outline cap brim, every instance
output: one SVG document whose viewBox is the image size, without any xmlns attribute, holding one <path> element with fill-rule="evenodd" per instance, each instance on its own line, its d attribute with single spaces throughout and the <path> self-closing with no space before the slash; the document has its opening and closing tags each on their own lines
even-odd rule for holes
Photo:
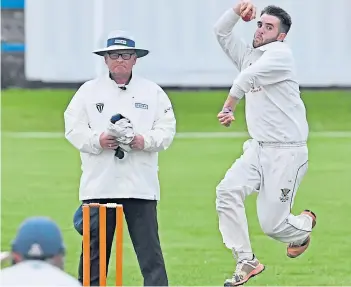
<svg viewBox="0 0 351 287">
<path fill-rule="evenodd" d="M 124 46 L 111 46 L 106 48 L 100 49 L 93 51 L 93 53 L 100 56 L 104 56 L 106 53 L 107 52 L 111 51 L 126 50 L 134 50 L 138 58 L 144 57 L 145 56 L 149 54 L 149 50 L 144 49 L 140 49 L 132 47 Z"/>
</svg>

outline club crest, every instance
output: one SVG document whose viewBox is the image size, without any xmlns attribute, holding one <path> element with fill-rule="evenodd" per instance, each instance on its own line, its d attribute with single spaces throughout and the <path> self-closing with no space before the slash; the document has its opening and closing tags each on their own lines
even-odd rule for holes
<svg viewBox="0 0 351 287">
<path fill-rule="evenodd" d="M 97 110 L 101 113 L 102 112 L 104 107 L 104 103 L 97 103 L 96 106 Z"/>
<path fill-rule="evenodd" d="M 289 194 L 291 190 L 286 188 L 282 189 L 281 188 L 281 192 L 282 192 L 280 197 L 280 201 L 283 202 L 285 202 L 289 200 Z"/>
</svg>

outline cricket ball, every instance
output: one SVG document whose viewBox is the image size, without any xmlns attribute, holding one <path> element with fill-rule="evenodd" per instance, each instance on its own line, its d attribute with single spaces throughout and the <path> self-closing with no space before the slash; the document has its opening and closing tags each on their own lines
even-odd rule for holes
<svg viewBox="0 0 351 287">
<path fill-rule="evenodd" d="M 241 17 L 243 21 L 248 22 L 250 21 L 252 14 L 252 10 L 250 10 L 245 17 Z"/>
</svg>

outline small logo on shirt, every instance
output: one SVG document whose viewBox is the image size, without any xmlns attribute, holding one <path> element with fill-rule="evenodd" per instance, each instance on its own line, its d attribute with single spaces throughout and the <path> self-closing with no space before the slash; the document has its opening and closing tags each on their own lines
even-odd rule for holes
<svg viewBox="0 0 351 287">
<path fill-rule="evenodd" d="M 262 87 L 260 86 L 256 88 L 254 87 L 249 91 L 252 93 L 256 93 L 262 91 Z"/>
<path fill-rule="evenodd" d="M 262 86 L 260 86 L 256 87 L 253 81 L 252 83 L 251 81 L 250 85 L 251 87 L 250 92 L 253 93 L 260 92 L 262 90 Z"/>
<path fill-rule="evenodd" d="M 139 103 L 135 103 L 135 107 L 138 108 L 144 109 L 148 109 L 148 105 L 146 104 Z"/>
<path fill-rule="evenodd" d="M 97 103 L 96 106 L 97 110 L 101 113 L 102 112 L 104 107 L 104 103 Z"/>
<path fill-rule="evenodd" d="M 165 109 L 164 112 L 165 113 L 166 113 L 172 110 L 172 107 L 169 107 Z"/>
</svg>

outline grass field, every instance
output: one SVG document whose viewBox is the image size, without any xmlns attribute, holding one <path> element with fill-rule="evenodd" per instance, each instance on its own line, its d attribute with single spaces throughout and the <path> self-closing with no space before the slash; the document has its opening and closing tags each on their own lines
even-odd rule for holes
<svg viewBox="0 0 351 287">
<path fill-rule="evenodd" d="M 2 92 L 2 129 L 1 250 L 7 250 L 20 222 L 30 215 L 47 215 L 56 220 L 62 229 L 68 251 L 65 270 L 76 277 L 81 239 L 72 227 L 72 216 L 78 205 L 78 188 L 80 173 L 79 153 L 63 138 L 36 138 L 14 137 L 5 132 L 63 132 L 63 111 L 74 91 L 49 91 L 45 90 L 31 91 L 14 90 Z M 231 275 L 235 266 L 230 251 L 224 248 L 218 228 L 215 207 L 215 187 L 233 161 L 241 154 L 244 138 L 218 138 L 214 133 L 212 138 L 201 139 L 193 138 L 176 138 L 170 149 L 160 154 L 160 174 L 162 197 L 159 207 L 160 234 L 171 286 L 221 286 L 224 279 Z M 272 240 L 263 234 L 258 225 L 255 208 L 255 195 L 246 201 L 252 243 L 255 253 L 266 266 L 266 271 L 246 284 L 250 286 L 318 286 L 351 286 L 351 230 L 349 222 L 350 212 L 351 137 L 346 134 L 342 137 L 326 136 L 311 137 L 309 141 L 310 159 L 309 170 L 298 192 L 293 212 L 298 213 L 305 208 L 312 208 L 318 215 L 318 224 L 313 232 L 311 247 L 300 259 L 287 259 L 285 245 Z M 216 115 L 226 96 L 226 92 L 169 92 L 178 121 L 178 132 L 233 132 L 246 131 L 242 103 L 237 113 L 237 122 L 229 129 L 222 128 L 216 121 Z M 311 132 L 346 131 L 351 132 L 351 91 L 339 92 L 302 92 L 307 108 Z M 129 286 L 142 285 L 142 280 L 128 233 L 125 231 L 124 264 L 124 284 Z M 114 285 L 114 256 L 112 258 L 108 283 Z"/>
</svg>

